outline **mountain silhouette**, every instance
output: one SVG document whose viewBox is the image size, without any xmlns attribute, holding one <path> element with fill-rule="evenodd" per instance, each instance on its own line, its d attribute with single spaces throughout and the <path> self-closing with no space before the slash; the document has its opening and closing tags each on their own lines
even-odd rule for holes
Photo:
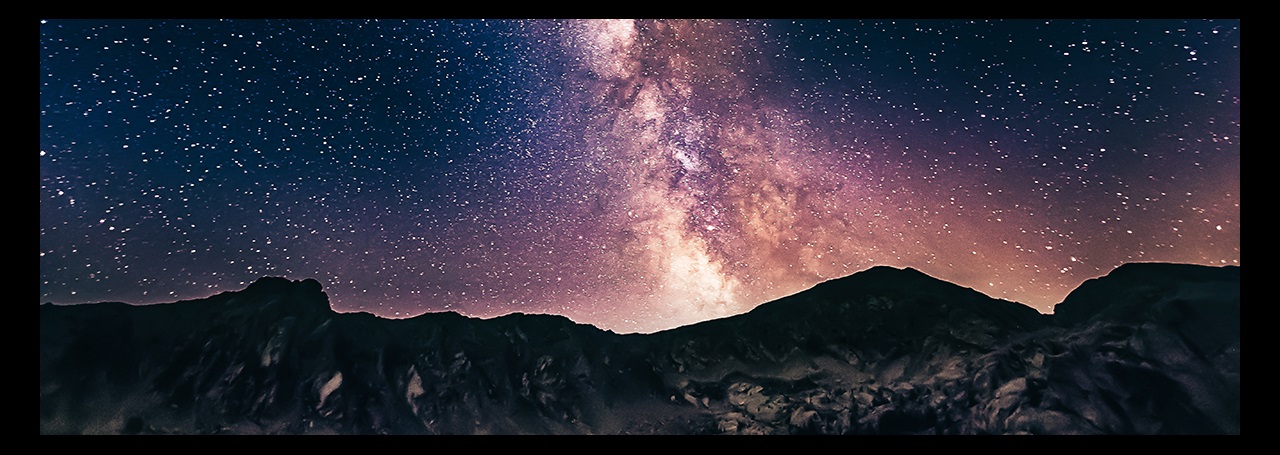
<svg viewBox="0 0 1280 455">
<path fill-rule="evenodd" d="M 760 306 L 748 313 L 650 334 L 616 334 L 558 316 L 517 314 L 484 320 L 450 313 L 430 313 L 407 319 L 383 319 L 367 313 L 334 313 L 318 281 L 266 277 L 237 292 L 226 292 L 203 299 L 142 306 L 113 303 L 40 306 L 40 430 L 42 434 L 1072 434 L 1240 434 L 1239 268 L 1144 263 L 1125 265 L 1074 290 L 1051 316 L 910 270 L 878 266 Z"/>
</svg>

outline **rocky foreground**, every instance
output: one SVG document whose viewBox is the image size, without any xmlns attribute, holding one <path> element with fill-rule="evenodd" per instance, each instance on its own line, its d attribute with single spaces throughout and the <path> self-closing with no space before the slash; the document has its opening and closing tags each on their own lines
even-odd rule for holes
<svg viewBox="0 0 1280 455">
<path fill-rule="evenodd" d="M 1124 265 L 1106 276 L 1085 282 L 1049 315 L 932 278 L 912 269 L 874 268 L 761 306 L 746 314 L 652 334 L 620 335 L 556 316 L 516 314 L 484 320 L 444 312 L 391 321 L 365 313 L 333 313 L 318 281 L 262 278 L 246 289 L 192 301 L 142 306 L 113 303 L 40 307 L 40 433 L 45 434 L 1170 434 L 1240 434 L 1240 331 L 1239 268 L 1149 263 Z"/>
</svg>

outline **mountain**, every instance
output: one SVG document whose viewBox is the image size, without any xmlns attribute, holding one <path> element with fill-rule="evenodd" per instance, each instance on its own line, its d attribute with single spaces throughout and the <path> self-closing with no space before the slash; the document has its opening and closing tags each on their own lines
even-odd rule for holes
<svg viewBox="0 0 1280 455">
<path fill-rule="evenodd" d="M 42 434 L 809 434 L 1240 434 L 1239 268 L 1170 264 L 1128 264 L 1078 287 L 1051 316 L 907 269 L 876 267 L 760 306 L 748 313 L 651 334 L 617 334 L 555 316 L 516 314 L 485 320 L 440 312 L 392 321 L 364 313 L 334 313 L 318 281 L 262 278 L 244 290 L 170 304 L 135 306 L 117 303 L 40 307 L 40 430 Z"/>
</svg>

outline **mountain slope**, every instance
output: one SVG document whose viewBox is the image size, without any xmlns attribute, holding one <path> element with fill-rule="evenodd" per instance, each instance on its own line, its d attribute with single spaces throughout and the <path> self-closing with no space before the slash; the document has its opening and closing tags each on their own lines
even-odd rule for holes
<svg viewBox="0 0 1280 455">
<path fill-rule="evenodd" d="M 619 335 L 556 316 L 514 314 L 485 321 L 446 312 L 393 321 L 362 313 L 333 313 L 317 281 L 263 278 L 242 291 L 166 305 L 131 306 L 118 303 L 40 307 L 41 433 L 173 433 L 620 434 L 790 434 L 795 433 L 984 434 L 1027 433 L 1082 434 L 1239 434 L 1239 269 L 1170 264 L 1131 264 L 1081 286 L 1050 316 L 909 270 L 878 267 L 760 306 L 749 313 L 647 335 Z"/>
</svg>

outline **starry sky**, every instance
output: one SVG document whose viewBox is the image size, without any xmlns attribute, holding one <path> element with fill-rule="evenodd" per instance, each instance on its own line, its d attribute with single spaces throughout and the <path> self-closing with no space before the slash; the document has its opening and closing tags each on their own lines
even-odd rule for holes
<svg viewBox="0 0 1280 455">
<path fill-rule="evenodd" d="M 40 301 L 160 303 L 240 290 L 263 275 L 320 280 L 337 312 L 363 311 L 394 319 L 445 310 L 485 318 L 516 312 L 558 314 L 616 332 L 649 332 L 741 313 L 769 300 L 878 265 L 905 267 L 1047 312 L 1077 285 L 1130 261 L 1240 265 L 1240 20 L 132 20 L 40 20 L 39 135 Z"/>
</svg>

